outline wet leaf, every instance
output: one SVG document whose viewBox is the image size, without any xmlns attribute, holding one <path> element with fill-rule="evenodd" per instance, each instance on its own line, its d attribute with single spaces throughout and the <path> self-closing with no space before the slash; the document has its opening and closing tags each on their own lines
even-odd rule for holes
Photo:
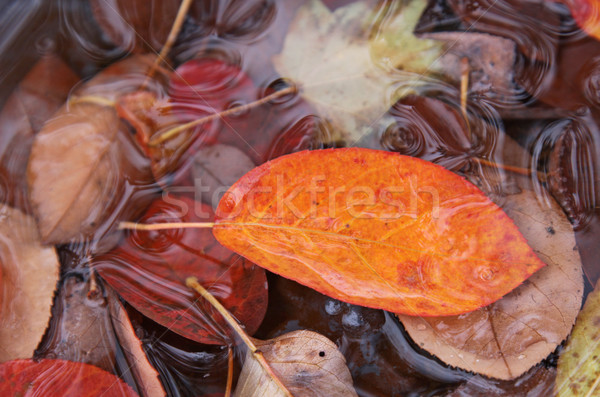
<svg viewBox="0 0 600 397">
<path fill-rule="evenodd" d="M 95 19 L 105 32 L 115 44 L 124 49 L 139 52 L 147 52 L 152 50 L 160 50 L 165 43 L 176 17 L 181 0 L 143 0 L 139 1 L 123 0 L 108 2 L 104 0 L 90 0 Z"/>
<path fill-rule="evenodd" d="M 346 360 L 333 342 L 324 336 L 312 331 L 301 330 L 291 332 L 266 341 L 253 340 L 270 365 L 274 373 L 295 397 L 310 396 L 357 396 L 353 386 L 352 378 L 346 364 Z M 258 393 L 270 396 L 285 396 L 275 384 L 272 379 L 252 356 L 248 354 L 237 383 L 234 396 L 239 397 L 254 396 Z"/>
<path fill-rule="evenodd" d="M 80 362 L 93 365 L 110 372 L 114 372 L 115 364 L 116 341 L 107 308 L 107 303 L 100 289 L 91 291 L 89 282 L 79 280 L 75 277 L 68 277 L 63 282 L 59 289 L 53 308 L 53 317 L 44 343 L 37 349 L 36 358 L 49 358 Z"/>
<path fill-rule="evenodd" d="M 600 321 L 600 290 L 597 284 L 595 289 L 588 295 L 584 306 L 579 315 L 565 348 L 559 357 L 556 384 L 556 391 L 560 397 L 567 396 L 592 396 L 597 395 L 600 388 L 600 362 L 598 358 L 600 354 L 600 336 L 598 332 Z"/>
<path fill-rule="evenodd" d="M 438 166 L 422 160 L 386 152 L 355 148 L 308 151 L 281 157 L 256 168 L 233 185 L 220 202 L 213 233 L 221 243 L 269 270 L 306 285 L 322 293 L 347 302 L 412 315 L 444 315 L 464 313 L 489 304 L 506 294 L 543 266 L 509 218 L 478 189 L 460 177 Z"/>
<path fill-rule="evenodd" d="M 197 305 L 195 295 L 185 287 L 185 278 L 193 274 L 243 323 L 250 334 L 256 331 L 264 316 L 267 304 L 267 285 L 264 270 L 218 244 L 209 229 L 183 229 L 185 230 L 134 231 L 115 250 L 94 259 L 94 267 L 119 295 L 137 310 L 160 324 L 185 337 L 202 343 L 225 344 L 227 339 L 202 305 Z M 211 221 L 214 216 L 211 207 L 183 196 L 169 195 L 162 199 L 154 201 L 142 219 L 142 223 Z"/>
<path fill-rule="evenodd" d="M 34 135 L 41 129 L 43 125 L 60 107 L 65 101 L 70 90 L 79 79 L 69 67 L 54 54 L 47 54 L 39 60 L 18 85 L 6 102 L 0 115 L 0 201 L 27 212 L 29 207 L 27 192 L 25 171 Z"/>
<path fill-rule="evenodd" d="M 416 344 L 450 365 L 499 379 L 514 379 L 548 356 L 569 334 L 580 307 L 583 290 L 581 263 L 572 227 L 557 203 L 550 199 L 546 202 L 538 200 L 529 180 L 523 177 L 515 177 L 507 181 L 496 181 L 495 188 L 500 188 L 500 194 L 490 194 L 495 202 L 500 205 L 513 220 L 534 251 L 548 266 L 538 272 L 509 294 L 491 305 L 460 316 L 429 318 L 419 318 L 400 316 L 401 321 Z M 527 164 L 528 157 L 515 142 L 506 137 L 504 150 Z M 485 178 L 492 178 L 492 173 Z"/>
<path fill-rule="evenodd" d="M 125 309 L 120 302 L 118 297 L 111 288 L 107 288 L 107 293 L 108 307 L 110 311 L 112 323 L 120 345 L 125 355 L 129 369 L 133 374 L 140 392 L 143 397 L 158 397 L 165 396 L 166 393 L 159 379 L 158 373 L 150 363 L 143 349 L 142 344 L 137 336 Z"/>
<path fill-rule="evenodd" d="M 426 5 L 426 1 L 414 0 L 406 3 L 394 2 L 380 10 L 380 19 L 375 19 L 374 12 L 366 3 L 359 1 L 331 11 L 319 0 L 311 0 L 299 9 L 290 26 L 281 54 L 274 58 L 275 67 L 281 76 L 297 84 L 303 97 L 313 104 L 321 116 L 331 123 L 342 136 L 357 141 L 390 107 L 400 97 L 414 90 L 422 78 L 421 74 L 427 71 L 441 52 L 441 45 L 431 40 L 419 39 L 412 33 L 420 14 Z"/>
<path fill-rule="evenodd" d="M 144 208 L 144 197 L 140 192 L 150 189 L 152 179 L 147 161 L 137 147 L 126 125 L 120 122 L 114 106 L 83 102 L 74 102 L 63 107 L 42 129 L 35 137 L 28 164 L 27 177 L 31 204 L 37 219 L 43 241 L 47 243 L 63 243 L 96 237 L 96 233 L 107 233 L 116 218 L 129 218 Z M 137 89 L 144 77 L 143 72 L 149 67 L 144 58 L 131 58 L 109 68 L 78 90 L 76 95 L 100 97 L 112 102 L 123 91 Z"/>
<path fill-rule="evenodd" d="M 525 397 L 552 396 L 554 384 L 556 377 L 556 369 L 543 366 L 539 366 L 525 374 L 516 381 L 507 381 L 491 380 L 481 376 L 474 376 L 472 377 L 451 393 L 445 397 L 495 397 L 516 396 Z"/>
<path fill-rule="evenodd" d="M 0 364 L 0 393 L 4 396 L 27 396 L 31 395 L 53 397 L 89 397 L 101 395 L 105 397 L 136 397 L 137 395 L 129 386 L 117 377 L 94 366 L 86 364 L 61 360 L 52 360 L 46 359 L 38 362 L 31 360 L 15 360 Z"/>
<path fill-rule="evenodd" d="M 0 263 L 2 278 L 0 289 L 0 362 L 22 358 L 31 358 L 42 338 L 50 320 L 54 293 L 59 277 L 60 265 L 54 248 L 42 246 L 34 219 L 17 210 L 2 204 L 0 208 Z"/>
</svg>

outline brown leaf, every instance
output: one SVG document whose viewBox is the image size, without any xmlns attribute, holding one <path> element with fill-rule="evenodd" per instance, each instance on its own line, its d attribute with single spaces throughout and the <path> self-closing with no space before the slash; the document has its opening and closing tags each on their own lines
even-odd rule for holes
<svg viewBox="0 0 600 397">
<path fill-rule="evenodd" d="M 158 397 L 165 396 L 166 393 L 159 379 L 158 373 L 149 362 L 141 343 L 137 336 L 125 309 L 116 294 L 111 288 L 107 286 L 108 303 L 114 329 L 130 369 L 134 376 L 140 393 L 142 397 Z"/>
<path fill-rule="evenodd" d="M 36 357 L 67 360 L 91 364 L 110 372 L 114 372 L 116 342 L 107 308 L 107 302 L 100 290 L 90 291 L 90 283 L 80 280 L 76 277 L 68 277 L 62 284 L 53 308 L 53 318 L 44 344 L 38 350 Z"/>
<path fill-rule="evenodd" d="M 86 102 L 75 102 L 64 107 L 47 123 L 34 140 L 28 165 L 27 176 L 31 202 L 43 240 L 48 243 L 64 243 L 94 237 L 95 232 L 106 233 L 116 218 L 128 218 L 142 210 L 147 203 L 142 196 L 142 202 L 131 199 L 140 196 L 140 191 L 151 185 L 152 179 L 148 162 L 139 150 L 125 125 L 120 123 L 115 107 Z M 121 93 L 137 89 L 143 80 L 148 67 L 147 58 L 137 57 L 128 59 L 109 68 L 77 91 L 80 96 L 90 95 L 112 101 Z"/>
<path fill-rule="evenodd" d="M 223 195 L 228 188 L 250 170 L 255 167 L 254 162 L 243 152 L 237 148 L 232 146 L 220 144 L 210 146 L 201 148 L 194 156 L 194 160 L 191 171 L 196 191 L 196 197 L 201 197 L 203 202 L 210 204 L 215 208 Z"/>
<path fill-rule="evenodd" d="M 2 276 L 2 283 L 0 287 L 0 362 L 21 358 L 30 358 L 43 336 L 49 322 L 54 293 L 59 276 L 60 265 L 54 247 L 42 247 L 34 219 L 13 208 L 0 204 L 0 264 Z"/>
<path fill-rule="evenodd" d="M 581 305 L 583 285 L 580 257 L 577 251 L 572 228 L 561 209 L 554 201 L 540 202 L 531 188 L 528 178 L 520 178 L 512 188 L 518 192 L 506 196 L 491 195 L 492 199 L 512 218 L 536 253 L 548 266 L 536 273 L 515 290 L 494 304 L 460 316 L 421 318 L 399 316 L 402 322 L 413 339 L 417 344 L 450 365 L 499 379 L 512 379 L 518 377 L 553 351 L 560 342 L 569 334 Z M 505 148 L 526 161 L 527 155 L 512 141 L 507 141 Z"/>
<path fill-rule="evenodd" d="M 12 93 L 2 109 L 0 117 L 0 200 L 12 206 L 28 212 L 28 204 L 25 171 L 34 135 L 41 129 L 43 124 L 57 111 L 64 102 L 71 88 L 79 79 L 67 65 L 55 55 L 47 54 L 37 62 Z"/>
<path fill-rule="evenodd" d="M 344 357 L 332 341 L 320 334 L 311 331 L 299 330 L 265 341 L 254 340 L 254 342 L 269 363 L 274 373 L 295 397 L 308 396 L 312 397 L 323 396 L 333 397 L 338 396 L 357 396 L 352 384 L 352 379 Z M 282 392 L 254 358 L 249 354 L 240 375 L 234 395 L 237 397 L 254 396 L 258 394 L 270 396 L 281 396 Z"/>
<path fill-rule="evenodd" d="M 146 52 L 153 49 L 160 50 L 167 38 L 176 16 L 181 0 L 146 0 L 136 1 L 128 0 L 122 1 L 90 0 L 95 19 L 105 32 L 115 44 L 124 49 L 139 52 Z"/>
<path fill-rule="evenodd" d="M 556 378 L 556 369 L 539 366 L 530 371 L 516 382 L 512 381 L 502 381 L 486 379 L 480 376 L 473 376 L 466 382 L 451 393 L 445 397 L 503 397 L 507 396 L 518 397 L 528 397 L 549 396 L 553 395 L 554 382 Z"/>
</svg>

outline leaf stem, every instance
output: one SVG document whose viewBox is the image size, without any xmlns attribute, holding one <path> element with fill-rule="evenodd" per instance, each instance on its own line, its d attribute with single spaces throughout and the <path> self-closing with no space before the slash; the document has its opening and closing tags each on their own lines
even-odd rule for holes
<svg viewBox="0 0 600 397">
<path fill-rule="evenodd" d="M 471 142 L 471 129 L 468 116 L 467 109 L 468 90 L 469 80 L 469 61 L 467 57 L 463 57 L 461 60 L 461 73 L 460 96 L 460 105 L 462 114 L 466 123 L 466 129 L 465 133 L 468 141 Z"/>
<path fill-rule="evenodd" d="M 215 223 L 213 222 L 182 222 L 164 223 L 146 224 L 142 224 L 134 222 L 121 222 L 118 227 L 118 230 L 144 230 L 148 231 L 155 230 L 162 230 L 184 228 L 210 228 L 214 227 Z"/>
<path fill-rule="evenodd" d="M 180 6 L 174 22 L 168 36 L 166 41 L 151 67 L 147 73 L 147 77 L 146 80 L 142 86 L 143 89 L 146 86 L 171 49 L 180 31 L 186 16 L 192 3 L 192 0 L 183 0 Z"/>
<path fill-rule="evenodd" d="M 204 298 L 222 315 L 225 320 L 234 330 L 248 348 L 253 356 L 259 363 L 265 371 L 277 385 L 284 394 L 290 397 L 293 397 L 291 393 L 283 383 L 279 379 L 267 361 L 258 349 L 251 338 L 223 305 L 198 282 L 197 278 L 193 277 L 188 277 L 186 280 L 186 286 L 193 289 L 197 292 Z"/>
<path fill-rule="evenodd" d="M 225 393 L 225 397 L 231 397 L 233 378 L 233 353 L 232 349 L 229 345 L 228 348 L 228 367 L 227 380 Z"/>
<path fill-rule="evenodd" d="M 499 164 L 485 159 L 480 157 L 473 157 L 473 159 L 482 164 L 487 166 L 499 168 L 508 171 L 516 173 L 521 175 L 530 176 L 532 173 L 530 169 L 523 168 L 504 164 Z"/>
<path fill-rule="evenodd" d="M 170 139 L 181 132 L 193 127 L 198 126 L 216 119 L 226 117 L 234 113 L 243 112 L 262 105 L 274 99 L 297 92 L 297 88 L 295 86 L 291 86 L 284 89 L 277 91 L 258 100 L 247 104 L 238 106 L 216 113 L 210 115 L 173 128 L 156 137 L 149 142 L 149 146 L 156 146 Z"/>
</svg>

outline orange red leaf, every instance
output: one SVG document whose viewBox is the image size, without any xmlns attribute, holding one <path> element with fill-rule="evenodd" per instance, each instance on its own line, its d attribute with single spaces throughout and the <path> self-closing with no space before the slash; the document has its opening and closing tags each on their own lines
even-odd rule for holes
<svg viewBox="0 0 600 397">
<path fill-rule="evenodd" d="M 471 183 L 439 166 L 422 160 L 393 153 L 366 149 L 349 148 L 300 152 L 275 159 L 252 170 L 231 187 L 220 202 L 213 232 L 219 242 L 265 268 L 306 285 L 322 293 L 347 302 L 412 315 L 432 316 L 461 314 L 492 303 L 519 285 L 544 264 L 533 252 L 510 218 Z"/>
</svg>

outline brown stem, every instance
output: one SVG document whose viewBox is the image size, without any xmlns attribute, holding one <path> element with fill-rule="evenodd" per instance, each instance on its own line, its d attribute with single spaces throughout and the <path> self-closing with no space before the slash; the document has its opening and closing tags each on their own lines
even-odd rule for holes
<svg viewBox="0 0 600 397">
<path fill-rule="evenodd" d="M 183 222 L 165 223 L 147 224 L 143 224 L 132 222 L 120 222 L 118 229 L 121 230 L 142 230 L 146 231 L 159 230 L 173 229 L 184 228 L 211 228 L 216 224 L 213 222 Z"/>
<path fill-rule="evenodd" d="M 171 138 L 179 133 L 188 129 L 211 121 L 219 118 L 223 118 L 239 112 L 243 112 L 262 105 L 274 99 L 290 94 L 295 93 L 297 90 L 295 86 L 291 86 L 275 92 L 256 101 L 247 104 L 234 107 L 221 112 L 215 113 L 197 120 L 181 125 L 169 130 L 153 139 L 149 141 L 149 146 L 156 146 Z"/>
<path fill-rule="evenodd" d="M 180 6 L 174 22 L 168 37 L 160 52 L 157 56 L 154 62 L 149 70 L 147 74 L 147 78 L 141 88 L 147 87 L 146 86 L 171 49 L 180 31 L 186 16 L 192 3 L 192 0 L 183 0 Z"/>
<path fill-rule="evenodd" d="M 521 175 L 530 176 L 532 171 L 529 169 L 519 167 L 496 163 L 479 157 L 474 157 L 474 160 L 484 165 L 499 168 L 508 171 L 516 173 Z"/>
<path fill-rule="evenodd" d="M 231 347 L 228 347 L 228 368 L 227 379 L 225 395 L 224 397 L 231 397 L 233 378 L 233 352 Z"/>
<path fill-rule="evenodd" d="M 468 90 L 469 80 L 469 63 L 468 58 L 464 57 L 461 60 L 461 73 L 460 96 L 460 101 L 461 111 L 463 115 L 467 127 L 465 132 L 468 141 L 471 142 L 471 129 L 468 116 L 467 109 Z"/>
<path fill-rule="evenodd" d="M 103 97 L 91 95 L 86 95 L 84 96 L 72 96 L 68 101 L 68 105 L 84 104 L 92 104 L 109 107 L 115 107 L 116 105 L 115 101 Z"/>
<path fill-rule="evenodd" d="M 195 277 L 188 277 L 186 280 L 186 286 L 193 289 L 209 302 L 223 317 L 226 322 L 234 329 L 235 333 L 239 336 L 263 369 L 286 396 L 293 397 L 291 393 L 283 383 L 282 383 L 274 372 L 270 365 L 256 346 L 251 338 L 223 305 L 199 283 Z"/>
</svg>

